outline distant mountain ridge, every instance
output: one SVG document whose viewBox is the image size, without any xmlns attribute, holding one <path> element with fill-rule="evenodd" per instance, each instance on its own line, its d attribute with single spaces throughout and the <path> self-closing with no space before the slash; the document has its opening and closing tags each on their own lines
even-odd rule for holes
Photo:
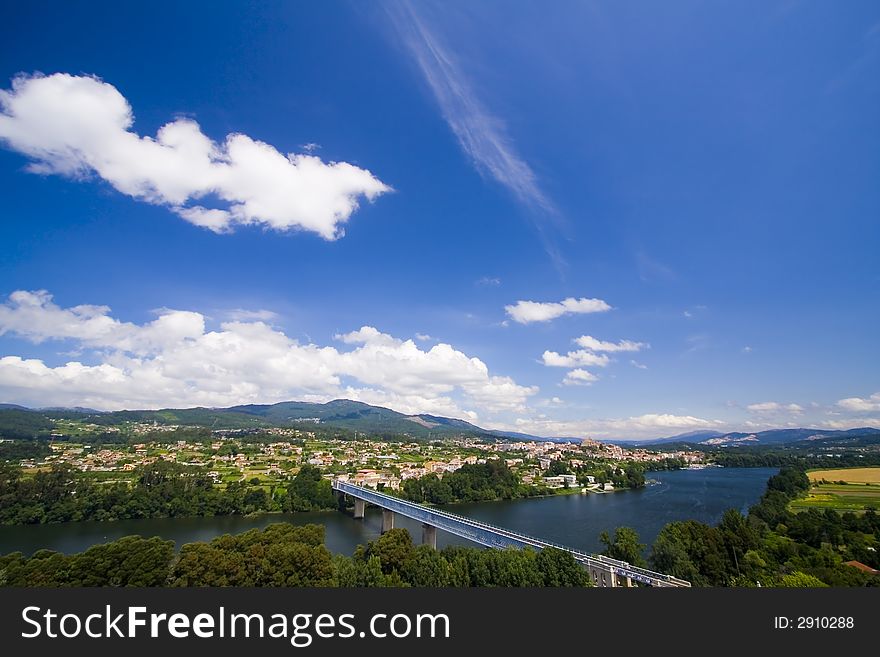
<svg viewBox="0 0 880 657">
<path fill-rule="evenodd" d="M 108 426 L 126 421 L 188 426 L 202 426 L 214 429 L 256 429 L 274 427 L 305 427 L 318 425 L 332 429 L 339 429 L 376 435 L 407 435 L 415 439 L 424 440 L 463 436 L 494 438 L 501 437 L 500 433 L 487 430 L 463 420 L 426 414 L 408 415 L 386 408 L 350 400 L 338 399 L 326 403 L 296 402 L 239 405 L 226 408 L 210 408 L 200 407 L 183 409 L 131 410 L 104 412 L 74 408 L 30 409 L 14 404 L 0 404 L 0 438 L 3 434 L 4 418 L 15 423 L 17 427 L 27 426 L 29 416 L 34 429 L 45 430 L 47 424 L 35 421 L 51 418 L 82 419 L 100 425 Z M 540 437 L 529 436 L 534 440 L 544 440 Z"/>
<path fill-rule="evenodd" d="M 699 441 L 699 444 L 714 446 L 726 446 L 740 444 L 784 444 L 788 443 L 831 438 L 842 438 L 850 436 L 873 434 L 880 434 L 880 429 L 869 427 L 863 427 L 846 430 L 825 430 L 805 428 L 783 429 L 776 429 L 753 433 L 733 432 Z"/>
<path fill-rule="evenodd" d="M 644 446 L 659 446 L 675 443 L 687 443 L 708 446 L 762 445 L 781 444 L 813 440 L 823 440 L 831 438 L 845 438 L 849 436 L 861 436 L 875 434 L 880 435 L 880 429 L 869 427 L 863 427 L 844 430 L 831 430 L 808 428 L 774 429 L 751 433 L 741 432 L 694 431 L 669 437 L 645 441 L 613 441 L 619 444 L 626 444 Z"/>
<path fill-rule="evenodd" d="M 33 426 L 35 432 L 45 430 L 49 418 L 85 419 L 95 424 L 108 426 L 126 421 L 208 427 L 214 429 L 251 429 L 316 425 L 373 435 L 404 435 L 420 440 L 439 439 L 460 436 L 546 441 L 578 441 L 582 437 L 545 437 L 524 433 L 485 429 L 465 420 L 428 414 L 407 415 L 387 408 L 345 399 L 338 399 L 324 403 L 291 401 L 268 404 L 251 404 L 220 408 L 199 407 L 183 409 L 101 411 L 85 408 L 59 408 L 29 409 L 20 405 L 0 403 L 0 437 L 3 437 L 4 418 L 19 428 Z M 601 440 L 610 443 L 631 446 L 660 446 L 673 444 L 715 446 L 782 444 L 807 440 L 818 440 L 851 436 L 880 434 L 880 429 L 867 427 L 841 431 L 805 428 L 775 429 L 752 433 L 699 430 L 651 440 Z"/>
</svg>

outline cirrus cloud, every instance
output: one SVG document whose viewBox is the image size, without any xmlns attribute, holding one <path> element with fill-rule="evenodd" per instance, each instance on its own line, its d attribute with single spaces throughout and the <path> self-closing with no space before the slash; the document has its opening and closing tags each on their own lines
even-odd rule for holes
<svg viewBox="0 0 880 657">
<path fill-rule="evenodd" d="M 326 162 L 311 154 L 285 154 L 270 145 L 240 133 L 229 134 L 221 144 L 209 139 L 194 120 L 180 117 L 162 126 L 155 137 L 141 136 L 132 130 L 134 114 L 126 98 L 112 85 L 94 77 L 59 73 L 51 75 L 20 75 L 14 79 L 10 90 L 0 90 L 0 143 L 31 158 L 29 172 L 62 175 L 76 180 L 96 175 L 123 194 L 154 204 L 165 206 L 190 223 L 220 233 L 231 231 L 237 225 L 255 224 L 279 231 L 301 230 L 315 233 L 330 241 L 343 235 L 343 226 L 357 208 L 361 196 L 371 201 L 392 189 L 367 170 L 344 162 Z M 207 208 L 196 202 L 210 196 L 219 200 L 221 207 Z"/>
</svg>

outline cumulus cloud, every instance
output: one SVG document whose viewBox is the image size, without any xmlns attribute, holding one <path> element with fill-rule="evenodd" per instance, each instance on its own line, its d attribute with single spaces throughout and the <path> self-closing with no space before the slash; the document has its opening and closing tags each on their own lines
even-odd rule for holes
<svg viewBox="0 0 880 657">
<path fill-rule="evenodd" d="M 598 380 L 598 377 L 594 374 L 586 370 L 578 368 L 567 372 L 562 383 L 569 386 L 576 385 L 580 386 L 589 385 Z"/>
<path fill-rule="evenodd" d="M 591 366 L 606 367 L 610 362 L 610 358 L 603 354 L 598 354 L 585 350 L 571 351 L 564 355 L 557 352 L 547 350 L 542 355 L 542 360 L 544 365 L 550 367 L 556 367 L 575 368 L 581 366 Z"/>
<path fill-rule="evenodd" d="M 793 403 L 787 404 L 771 401 L 765 402 L 751 404 L 746 407 L 748 411 L 755 413 L 780 413 L 785 412 L 787 413 L 798 414 L 802 413 L 804 409 L 800 405 Z"/>
<path fill-rule="evenodd" d="M 563 354 L 548 350 L 542 354 L 542 361 L 545 366 L 552 367 L 574 368 L 563 378 L 562 385 L 589 385 L 599 379 L 596 375 L 581 368 L 590 366 L 605 367 L 611 362 L 610 357 L 603 352 L 637 352 L 650 346 L 646 343 L 623 340 L 619 342 L 603 341 L 588 335 L 583 335 L 573 341 L 583 348 Z M 647 368 L 633 360 L 631 363 L 635 366 L 643 369 Z"/>
<path fill-rule="evenodd" d="M 589 335 L 585 335 L 575 339 L 576 343 L 585 349 L 598 352 L 637 352 L 649 347 L 646 343 L 623 340 L 617 343 L 599 340 Z"/>
<path fill-rule="evenodd" d="M 846 410 L 854 412 L 873 412 L 880 411 L 880 391 L 867 398 L 854 397 L 838 400 L 837 406 Z"/>
<path fill-rule="evenodd" d="M 94 363 L 75 361 L 52 367 L 41 360 L 11 355 L 0 358 L 0 398 L 25 404 L 90 406 L 101 409 L 154 408 L 165 406 L 224 406 L 242 403 L 268 403 L 291 399 L 327 400 L 341 396 L 387 404 L 408 413 L 423 412 L 469 418 L 476 418 L 474 407 L 489 412 L 524 409 L 527 400 L 538 392 L 538 387 L 518 385 L 512 378 L 492 374 L 484 362 L 443 343 L 421 350 L 413 340 L 401 340 L 368 325 L 335 338 L 349 349 L 301 343 L 256 318 L 223 322 L 218 330 L 207 329 L 205 316 L 193 311 L 163 310 L 156 320 L 139 325 L 113 318 L 107 306 L 83 305 L 62 309 L 47 292 L 16 291 L 0 307 L 0 335 L 12 334 L 35 343 L 64 340 L 88 352 Z"/>
<path fill-rule="evenodd" d="M 567 314 L 584 314 L 611 311 L 611 306 L 601 299 L 579 298 L 569 297 L 560 302 L 537 302 L 520 300 L 514 304 L 505 306 L 506 313 L 514 321 L 524 324 L 535 322 L 547 322 Z"/>
<path fill-rule="evenodd" d="M 827 429 L 838 430 L 844 430 L 868 427 L 880 427 L 880 416 L 869 417 L 847 418 L 823 421 L 820 426 Z"/>
<path fill-rule="evenodd" d="M 120 192 L 146 202 L 166 206 L 188 222 L 219 233 L 231 231 L 236 225 L 255 224 L 280 231 L 299 230 L 313 232 L 328 240 L 337 239 L 362 197 L 371 201 L 391 189 L 369 171 L 344 162 L 326 162 L 311 154 L 284 154 L 272 146 L 243 134 L 229 134 L 221 144 L 207 137 L 195 121 L 180 117 L 162 126 L 155 137 L 140 135 L 132 130 L 134 119 L 131 105 L 115 87 L 95 77 L 60 74 L 20 76 L 14 79 L 10 90 L 0 90 L 0 142 L 32 159 L 28 169 L 33 173 L 61 175 L 77 179 L 96 175 Z M 200 203 L 210 196 L 222 207 L 209 208 Z"/>
</svg>

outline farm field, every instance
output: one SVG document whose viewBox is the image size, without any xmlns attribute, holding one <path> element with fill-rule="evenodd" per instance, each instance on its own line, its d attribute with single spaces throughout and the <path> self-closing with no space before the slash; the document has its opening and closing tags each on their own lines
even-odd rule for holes
<svg viewBox="0 0 880 657">
<path fill-rule="evenodd" d="M 853 483 L 860 484 L 870 483 L 871 484 L 880 484 L 880 467 L 868 467 L 866 468 L 850 468 L 808 471 L 807 475 L 812 482 L 818 482 L 823 480 L 831 482 L 841 481 L 845 481 L 849 484 Z"/>
<path fill-rule="evenodd" d="M 822 509 L 834 509 L 842 512 L 847 511 L 861 512 L 871 508 L 880 511 L 880 467 L 868 468 L 835 469 L 810 471 L 807 474 L 811 482 L 811 489 L 806 497 L 792 502 L 790 506 L 793 511 L 815 508 Z"/>
</svg>

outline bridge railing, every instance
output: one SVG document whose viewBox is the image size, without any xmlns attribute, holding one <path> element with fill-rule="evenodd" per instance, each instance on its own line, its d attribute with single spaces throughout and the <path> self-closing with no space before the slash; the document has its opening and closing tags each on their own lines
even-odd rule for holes
<svg viewBox="0 0 880 657">
<path fill-rule="evenodd" d="M 616 574 L 649 584 L 664 586 L 690 586 L 689 582 L 668 575 L 632 565 L 627 562 L 600 555 L 585 553 L 557 543 L 534 537 L 446 511 L 427 507 L 414 502 L 386 494 L 372 489 L 333 479 L 332 485 L 334 489 L 357 497 L 423 522 L 428 522 L 438 527 L 491 547 L 531 547 L 539 549 L 550 547 L 569 552 L 579 561 L 586 565 L 613 570 Z M 464 532 L 459 526 L 447 524 L 447 522 L 456 523 L 470 527 L 483 533 Z M 495 538 L 500 537 L 507 540 L 500 541 Z"/>
</svg>

